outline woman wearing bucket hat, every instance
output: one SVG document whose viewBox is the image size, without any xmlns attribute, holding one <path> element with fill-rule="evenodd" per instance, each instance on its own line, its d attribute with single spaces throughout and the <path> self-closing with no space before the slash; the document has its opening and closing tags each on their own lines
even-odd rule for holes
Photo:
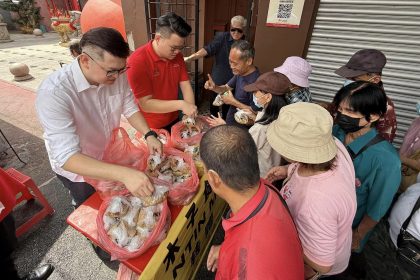
<svg viewBox="0 0 420 280">
<path fill-rule="evenodd" d="M 291 83 L 290 92 L 285 96 L 288 104 L 300 102 L 312 102 L 311 95 L 309 89 L 309 76 L 312 72 L 312 68 L 310 64 L 304 59 L 300 57 L 295 56 L 291 56 L 286 59 L 282 65 L 273 70 L 284 75 L 289 79 Z"/>
<path fill-rule="evenodd" d="M 365 272 L 361 264 L 364 257 L 363 249 L 373 229 L 376 225 L 387 212 L 399 187 L 401 179 L 401 163 L 397 152 L 393 146 L 379 135 L 375 127 L 377 122 L 387 109 L 387 98 L 382 88 L 375 84 L 363 81 L 356 81 L 340 89 L 334 98 L 333 103 L 337 109 L 336 124 L 333 129 L 333 134 L 345 145 L 353 160 L 356 176 L 357 211 L 352 225 L 353 231 L 352 245 L 353 253 L 350 263 L 351 271 L 357 270 L 359 274 Z"/>
<path fill-rule="evenodd" d="M 319 275 L 333 275 L 344 271 L 348 264 L 351 250 L 352 231 L 351 226 L 356 209 L 356 197 L 354 189 L 355 175 L 351 160 L 344 146 L 332 136 L 332 129 L 333 121 L 331 115 L 322 107 L 313 103 L 299 102 L 282 108 L 278 118 L 268 127 L 267 138 L 269 143 L 281 156 L 291 163 L 288 167 L 288 176 L 281 191 L 282 196 L 286 201 L 296 225 L 303 247 L 305 266 L 305 279 Z"/>
</svg>

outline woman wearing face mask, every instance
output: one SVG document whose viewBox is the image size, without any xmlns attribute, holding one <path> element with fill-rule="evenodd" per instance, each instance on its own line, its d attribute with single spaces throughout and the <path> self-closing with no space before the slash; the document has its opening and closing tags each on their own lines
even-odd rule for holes
<svg viewBox="0 0 420 280">
<path fill-rule="evenodd" d="M 370 235 L 371 231 L 386 213 L 392 202 L 401 180 L 401 163 L 397 152 L 393 146 L 382 138 L 378 137 L 378 133 L 375 127 L 377 121 L 386 111 L 387 98 L 382 88 L 372 83 L 361 81 L 357 81 L 339 89 L 333 102 L 338 110 L 335 120 L 336 124 L 333 129 L 333 135 L 339 139 L 346 147 L 352 157 L 356 175 L 356 181 L 357 211 L 352 225 L 353 231 L 352 242 L 353 260 L 362 258 L 361 252 Z"/>
<path fill-rule="evenodd" d="M 400 191 L 404 191 L 410 186 L 416 182 L 420 182 L 420 120 L 420 116 L 415 118 L 407 132 L 404 138 L 404 140 L 400 149 L 400 158 L 403 165 L 402 168 L 402 180 L 400 188 Z M 416 107 L 417 114 L 420 115 L 420 102 L 417 102 Z"/>
<path fill-rule="evenodd" d="M 275 72 L 269 72 L 260 76 L 255 83 L 245 86 L 244 90 L 248 92 L 253 92 L 253 102 L 254 106 L 260 110 L 257 115 L 255 123 L 249 130 L 249 132 L 253 138 L 257 146 L 258 154 L 258 159 L 260 170 L 260 176 L 264 177 L 271 168 L 275 166 L 279 166 L 281 161 L 281 157 L 270 145 L 267 140 L 267 130 L 269 125 L 278 118 L 279 112 L 281 108 L 287 105 L 285 95 L 289 92 L 290 82 L 285 75 Z"/>
<path fill-rule="evenodd" d="M 258 159 L 260 170 L 260 176 L 264 177 L 271 168 L 280 165 L 281 159 L 280 155 L 274 150 L 271 147 L 267 141 L 266 134 L 267 129 L 270 123 L 277 119 L 281 108 L 287 105 L 285 98 L 285 94 L 289 93 L 289 88 L 291 84 L 287 77 L 284 75 L 273 71 L 262 74 L 255 82 L 244 87 L 244 90 L 248 92 L 253 92 L 253 103 L 251 107 L 253 110 L 258 111 L 254 125 L 249 130 L 249 132 L 253 138 L 257 146 L 258 154 Z M 213 126 L 221 125 L 226 123 L 221 117 L 217 118 L 213 116 L 206 119 Z"/>
</svg>

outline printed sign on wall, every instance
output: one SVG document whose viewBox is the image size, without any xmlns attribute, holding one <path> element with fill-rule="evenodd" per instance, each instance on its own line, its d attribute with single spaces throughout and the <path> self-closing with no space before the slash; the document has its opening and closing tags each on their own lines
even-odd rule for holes
<svg viewBox="0 0 420 280">
<path fill-rule="evenodd" d="M 270 0 L 269 6 L 266 23 L 266 26 L 276 27 L 297 28 L 299 27 L 302 13 L 305 0 Z"/>
</svg>

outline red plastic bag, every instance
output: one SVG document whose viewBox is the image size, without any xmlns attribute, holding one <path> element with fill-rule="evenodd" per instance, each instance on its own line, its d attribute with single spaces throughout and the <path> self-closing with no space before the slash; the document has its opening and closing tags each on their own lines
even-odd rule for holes
<svg viewBox="0 0 420 280">
<path fill-rule="evenodd" d="M 162 153 L 166 156 L 171 155 L 181 157 L 185 162 L 189 168 L 190 173 L 191 171 L 191 176 L 183 182 L 174 184 L 171 182 L 165 181 L 170 184 L 169 187 L 168 199 L 171 204 L 176 205 L 187 205 L 192 199 L 198 191 L 199 184 L 199 180 L 197 171 L 193 160 L 191 156 L 176 149 L 172 148 L 164 148 Z M 139 169 L 144 172 L 147 168 L 147 163 L 150 153 L 147 153 L 142 164 Z M 158 179 L 154 177 L 151 177 L 152 182 L 156 182 Z"/>
<path fill-rule="evenodd" d="M 172 144 L 170 134 L 167 130 L 163 129 L 153 129 L 152 127 L 152 130 L 156 132 L 158 135 L 158 141 L 159 139 L 162 143 L 164 145 L 162 146 L 167 148 L 172 147 Z M 138 144 L 139 145 L 143 145 L 147 147 L 147 145 L 144 139 L 143 140 L 143 135 L 141 132 L 137 131 L 135 134 L 135 139 Z"/>
<path fill-rule="evenodd" d="M 113 130 L 110 141 L 105 150 L 102 160 L 105 162 L 131 167 L 138 170 L 138 168 L 144 160 L 145 150 L 137 147 L 132 143 L 125 129 L 120 127 Z M 103 199 L 107 197 L 113 196 L 125 193 L 127 191 L 123 183 L 115 181 L 101 180 L 85 177 L 85 181 L 93 186 Z"/>
<path fill-rule="evenodd" d="M 161 203 L 163 207 L 158 221 L 153 230 L 149 236 L 141 246 L 138 250 L 131 252 L 124 248 L 120 247 L 111 240 L 106 231 L 104 225 L 103 217 L 112 198 L 110 197 L 103 201 L 99 209 L 96 222 L 98 231 L 98 239 L 99 241 L 106 251 L 110 252 L 111 256 L 111 260 L 116 260 L 114 259 L 122 260 L 134 258 L 139 256 L 146 252 L 149 248 L 153 246 L 158 244 L 164 240 L 171 224 L 171 217 L 169 208 L 166 199 Z M 125 195 L 126 197 L 130 197 L 132 195 Z"/>
<path fill-rule="evenodd" d="M 205 118 L 201 116 L 197 116 L 195 120 L 196 120 L 196 126 L 200 129 L 199 133 L 191 137 L 187 138 L 182 138 L 182 132 L 187 129 L 187 126 L 181 121 L 172 126 L 171 131 L 171 137 L 172 145 L 176 148 L 182 150 L 182 151 L 188 146 L 198 145 L 200 143 L 201 139 L 204 134 L 210 127 Z"/>
</svg>

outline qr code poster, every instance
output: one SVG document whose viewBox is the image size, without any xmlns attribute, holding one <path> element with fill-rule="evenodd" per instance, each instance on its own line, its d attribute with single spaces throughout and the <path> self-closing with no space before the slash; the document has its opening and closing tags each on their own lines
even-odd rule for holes
<svg viewBox="0 0 420 280">
<path fill-rule="evenodd" d="M 299 27 L 302 13 L 305 0 L 270 0 L 267 18 L 266 26 L 278 27 L 297 28 Z"/>
</svg>

